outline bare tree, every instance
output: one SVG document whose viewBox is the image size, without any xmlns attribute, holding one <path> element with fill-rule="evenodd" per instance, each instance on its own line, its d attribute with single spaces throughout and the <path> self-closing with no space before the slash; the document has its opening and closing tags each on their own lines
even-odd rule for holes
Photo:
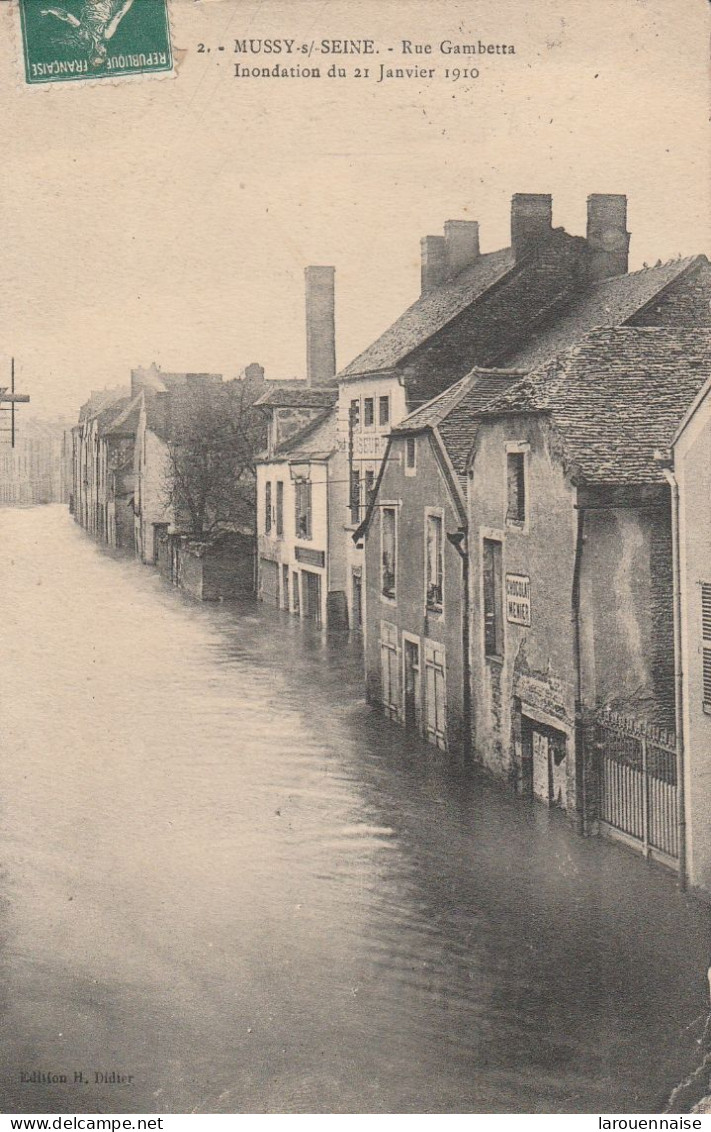
<svg viewBox="0 0 711 1132">
<path fill-rule="evenodd" d="M 229 383 L 181 387 L 171 391 L 167 426 L 168 466 L 166 481 L 166 500 L 172 508 L 178 526 L 193 538 L 208 539 L 220 530 L 253 530 L 256 516 L 256 493 L 255 458 L 266 442 L 265 418 L 253 403 L 259 392 L 248 381 L 236 380 Z"/>
</svg>

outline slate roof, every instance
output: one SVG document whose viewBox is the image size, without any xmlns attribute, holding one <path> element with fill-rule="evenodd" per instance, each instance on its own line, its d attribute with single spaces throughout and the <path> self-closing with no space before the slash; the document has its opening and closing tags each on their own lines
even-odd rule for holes
<svg viewBox="0 0 711 1132">
<path fill-rule="evenodd" d="M 290 407 L 299 408 L 324 408 L 331 407 L 336 401 L 338 397 L 338 387 L 321 388 L 312 388 L 307 386 L 305 381 L 297 380 L 289 381 L 269 383 L 270 387 L 255 401 L 255 405 L 260 406 Z"/>
<path fill-rule="evenodd" d="M 326 459 L 337 450 L 337 409 L 332 407 L 327 409 L 294 436 L 283 442 L 270 458 L 266 458 L 263 462 L 295 462 Z"/>
<path fill-rule="evenodd" d="M 407 434 L 431 428 L 437 428 L 455 470 L 462 480 L 466 478 L 467 460 L 476 432 L 479 415 L 484 408 L 521 380 L 526 371 L 520 370 L 486 369 L 477 367 L 458 382 L 402 420 L 392 434 Z"/>
<path fill-rule="evenodd" d="M 514 254 L 511 248 L 480 255 L 472 266 L 466 269 L 450 281 L 422 296 L 413 304 L 372 344 L 338 374 L 339 378 L 391 369 L 407 355 L 450 322 L 493 285 L 505 276 L 515 266 Z"/>
<path fill-rule="evenodd" d="M 707 261 L 705 255 L 697 255 L 626 274 L 612 277 L 591 286 L 571 304 L 567 312 L 557 317 L 553 325 L 529 336 L 525 347 L 504 359 L 503 365 L 530 370 L 567 349 L 593 329 L 623 325 L 654 299 L 668 286 Z"/>
<path fill-rule="evenodd" d="M 481 415 L 487 417 L 520 412 L 548 413 L 561 439 L 566 462 L 577 469 L 589 484 L 648 484 L 664 482 L 663 473 L 653 458 L 655 451 L 668 449 L 680 422 L 706 380 L 711 377 L 711 327 L 684 329 L 618 327 L 593 331 L 572 349 L 535 370 L 488 406 Z"/>
</svg>

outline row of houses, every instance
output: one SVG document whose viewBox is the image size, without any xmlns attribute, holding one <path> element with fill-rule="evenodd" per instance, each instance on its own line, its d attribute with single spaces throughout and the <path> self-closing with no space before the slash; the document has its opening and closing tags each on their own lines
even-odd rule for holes
<svg viewBox="0 0 711 1132">
<path fill-rule="evenodd" d="M 31 417 L 23 420 L 11 445 L 6 434 L 0 447 L 0 506 L 28 506 L 52 503 L 68 503 L 71 489 L 71 461 L 70 422 L 60 419 L 43 419 Z"/>
<path fill-rule="evenodd" d="M 176 445 L 189 425 L 200 444 L 201 432 L 209 429 L 220 416 L 242 410 L 239 423 L 244 424 L 253 404 L 265 387 L 264 371 L 256 362 L 246 367 L 236 380 L 225 382 L 219 373 L 167 373 L 154 364 L 132 370 L 130 386 L 93 392 L 81 409 L 78 424 L 72 429 L 72 489 L 69 505 L 76 521 L 100 542 L 116 550 L 134 554 L 143 563 L 157 567 L 169 580 L 202 600 L 219 600 L 253 592 L 255 583 L 253 495 L 255 478 L 251 462 L 245 470 L 247 507 L 240 510 L 236 492 L 225 521 L 197 526 L 183 504 L 191 484 L 181 496 L 174 490 Z M 199 490 L 214 487 L 206 477 Z M 209 452 L 210 436 L 204 437 L 205 452 Z M 264 425 L 258 423 L 257 434 L 266 433 Z"/>
<path fill-rule="evenodd" d="M 288 614 L 362 636 L 367 698 L 391 719 L 456 757 L 472 758 L 525 796 L 565 811 L 582 832 L 609 834 L 678 870 L 683 882 L 711 893 L 711 797 L 707 786 L 711 711 L 711 638 L 710 499 L 711 266 L 703 254 L 628 272 L 627 200 L 621 195 L 591 195 L 585 237 L 553 227 L 550 196 L 519 194 L 512 199 L 510 247 L 482 254 L 476 222 L 447 221 L 443 234 L 422 239 L 421 297 L 354 361 L 336 373 L 333 330 L 333 268 L 310 268 L 315 362 L 304 385 L 269 390 L 259 401 L 271 420 L 267 449 L 257 464 L 258 594 Z"/>
</svg>

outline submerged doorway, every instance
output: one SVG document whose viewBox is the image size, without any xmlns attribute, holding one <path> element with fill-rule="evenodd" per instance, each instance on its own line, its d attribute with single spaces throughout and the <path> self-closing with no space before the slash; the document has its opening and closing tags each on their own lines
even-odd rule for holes
<svg viewBox="0 0 711 1132">
<path fill-rule="evenodd" d="M 406 728 L 411 731 L 420 731 L 420 651 L 418 642 L 409 639 L 403 636 L 404 660 L 404 723 Z"/>
<path fill-rule="evenodd" d="M 521 791 L 526 796 L 532 797 L 550 807 L 567 808 L 567 734 L 562 731 L 522 715 L 521 723 L 522 758 L 521 775 Z"/>
</svg>

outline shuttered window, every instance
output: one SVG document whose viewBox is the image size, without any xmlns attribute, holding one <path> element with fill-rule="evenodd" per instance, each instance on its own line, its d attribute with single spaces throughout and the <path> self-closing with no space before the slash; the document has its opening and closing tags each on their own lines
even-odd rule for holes
<svg viewBox="0 0 711 1132">
<path fill-rule="evenodd" d="M 711 583 L 701 583 L 702 622 L 702 653 L 703 675 L 703 706 L 705 711 L 711 712 Z"/>
<path fill-rule="evenodd" d="M 502 543 L 496 540 L 486 539 L 483 542 L 483 591 L 485 656 L 503 657 L 504 647 L 502 571 Z"/>
<path fill-rule="evenodd" d="M 295 522 L 297 538 L 308 539 L 312 538 L 311 482 L 302 480 L 295 483 Z"/>
<path fill-rule="evenodd" d="M 523 452 L 509 452 L 507 456 L 507 521 L 518 523 L 525 523 L 526 513 L 525 484 L 525 457 Z"/>
<path fill-rule="evenodd" d="M 382 595 L 391 600 L 395 600 L 396 594 L 397 554 L 397 537 L 396 514 L 395 508 L 385 507 L 382 512 L 381 525 L 381 559 L 382 563 L 381 588 Z"/>
<path fill-rule="evenodd" d="M 284 484 L 283 481 L 277 481 L 276 486 L 276 533 L 278 537 L 282 537 L 284 532 L 283 523 Z"/>
<path fill-rule="evenodd" d="M 272 526 L 272 486 L 271 482 L 267 482 L 265 486 L 265 533 L 270 533 Z"/>
</svg>

